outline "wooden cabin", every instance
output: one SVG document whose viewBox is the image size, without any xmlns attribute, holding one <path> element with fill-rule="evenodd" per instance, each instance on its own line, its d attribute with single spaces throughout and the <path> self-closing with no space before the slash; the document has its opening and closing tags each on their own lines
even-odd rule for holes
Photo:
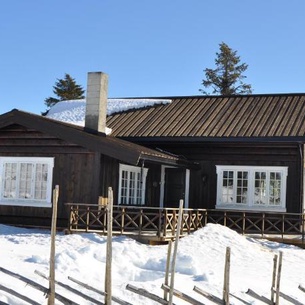
<svg viewBox="0 0 305 305">
<path fill-rule="evenodd" d="M 107 77 L 102 73 L 89 73 L 84 123 L 82 127 L 41 116 L 13 110 L 0 116 L 0 169 L 1 173 L 0 204 L 0 223 L 45 226 L 50 226 L 53 187 L 58 184 L 60 189 L 58 216 L 59 226 L 65 227 L 68 221 L 68 203 L 98 204 L 99 198 L 106 197 L 109 185 L 114 189 L 114 205 L 135 207 L 177 208 L 180 199 L 184 199 L 184 208 L 230 211 L 289 213 L 304 213 L 304 185 L 305 94 L 280 94 L 229 96 L 213 96 L 161 97 L 168 102 L 106 115 L 107 93 Z M 106 126 L 112 129 L 111 135 L 106 135 Z M 146 97 L 136 100 L 151 99 Z"/>
</svg>

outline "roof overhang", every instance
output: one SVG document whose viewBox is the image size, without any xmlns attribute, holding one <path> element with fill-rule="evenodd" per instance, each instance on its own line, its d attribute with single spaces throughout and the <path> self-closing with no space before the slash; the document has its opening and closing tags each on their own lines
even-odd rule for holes
<svg viewBox="0 0 305 305">
<path fill-rule="evenodd" d="M 91 151 L 100 153 L 127 163 L 134 165 L 140 164 L 141 160 L 169 165 L 189 167 L 194 166 L 194 164 L 175 156 L 147 148 L 143 146 L 110 136 L 107 136 L 103 133 L 90 133 L 82 127 L 77 126 L 68 123 L 64 123 L 38 115 L 29 113 L 15 109 L 2 115 L 0 115 L 0 129 L 11 125 L 16 124 L 48 134 L 71 143 L 79 145 L 86 148 Z"/>
</svg>

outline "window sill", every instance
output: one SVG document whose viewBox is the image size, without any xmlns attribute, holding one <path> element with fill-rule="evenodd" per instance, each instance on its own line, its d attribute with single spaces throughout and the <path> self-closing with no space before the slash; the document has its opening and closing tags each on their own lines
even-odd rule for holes
<svg viewBox="0 0 305 305">
<path fill-rule="evenodd" d="M 264 212 L 286 212 L 286 208 L 280 207 L 279 206 L 273 207 L 267 206 L 269 207 L 263 206 L 251 206 L 237 205 L 231 204 L 233 205 L 216 205 L 215 208 L 221 210 L 232 210 L 245 211 Z"/>
<path fill-rule="evenodd" d="M 38 207 L 51 208 L 52 206 L 53 205 L 49 202 L 44 202 L 24 201 L 8 201 L 2 200 L 4 201 L 0 201 L 0 207 L 1 205 L 8 206 L 14 206 L 31 207 Z"/>
</svg>

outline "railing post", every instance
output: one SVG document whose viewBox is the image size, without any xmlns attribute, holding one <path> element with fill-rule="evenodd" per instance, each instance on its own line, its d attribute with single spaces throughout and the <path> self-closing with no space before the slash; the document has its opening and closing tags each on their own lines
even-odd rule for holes
<svg viewBox="0 0 305 305">
<path fill-rule="evenodd" d="M 262 237 L 264 237 L 265 227 L 265 213 L 263 213 L 262 222 L 262 233 L 261 231 Z"/>
<path fill-rule="evenodd" d="M 101 208 L 103 209 L 103 214 L 104 212 L 103 219 L 103 234 L 104 234 L 108 231 L 107 228 L 107 216 L 106 207 Z M 109 202 L 106 203 L 109 204 Z"/>
<path fill-rule="evenodd" d="M 226 228 L 227 224 L 227 213 L 225 210 L 224 215 L 224 225 Z"/>
<path fill-rule="evenodd" d="M 195 222 L 195 228 L 193 229 L 197 230 L 199 227 L 199 210 L 196 210 L 196 214 L 194 224 Z"/>
<path fill-rule="evenodd" d="M 208 222 L 208 210 L 205 210 L 204 221 L 204 225 L 205 227 Z"/>
<path fill-rule="evenodd" d="M 75 206 L 71 205 L 70 208 L 69 223 L 68 227 L 70 232 L 71 232 L 72 228 L 73 218 L 74 213 L 73 208 Z"/>
<path fill-rule="evenodd" d="M 187 230 L 188 234 L 190 234 L 192 226 L 193 215 L 193 211 L 191 210 L 189 210 L 188 213 L 188 217 L 189 223 L 188 221 L 188 226 Z"/>
<path fill-rule="evenodd" d="M 158 223 L 158 230 L 157 235 L 160 239 L 161 235 L 162 229 L 162 216 L 163 214 L 161 209 L 159 209 L 159 213 L 157 214 L 159 214 Z"/>
<path fill-rule="evenodd" d="M 283 212 L 282 217 L 282 241 L 284 239 L 285 227 L 285 215 Z"/>
<path fill-rule="evenodd" d="M 79 214 L 79 208 L 77 205 L 76 210 L 75 212 L 77 221 L 76 222 L 75 228 L 78 229 Z"/>
<path fill-rule="evenodd" d="M 125 233 L 124 232 L 125 218 L 125 211 L 126 213 L 124 206 L 122 209 L 122 214 L 121 212 L 122 217 L 121 218 L 121 234 Z"/>
<path fill-rule="evenodd" d="M 301 216 L 301 225 L 302 227 L 301 226 L 302 238 L 302 244 L 304 244 L 304 213 L 302 213 Z"/>
<path fill-rule="evenodd" d="M 164 225 L 163 230 L 163 236 L 166 237 L 167 220 L 168 216 L 167 213 L 167 209 L 163 209 L 164 213 L 164 222 L 163 227 Z"/>
<path fill-rule="evenodd" d="M 173 219 L 172 232 L 172 236 L 175 236 L 177 222 L 176 217 L 176 211 L 177 210 L 173 209 L 173 216 L 172 221 Z"/>
<path fill-rule="evenodd" d="M 142 231 L 143 221 L 143 215 L 144 213 L 142 207 L 140 210 L 139 228 L 139 233 L 140 235 Z"/>
<path fill-rule="evenodd" d="M 90 207 L 86 207 L 88 208 L 85 210 L 87 210 L 86 219 L 86 232 L 90 231 L 89 230 L 90 216 Z"/>
<path fill-rule="evenodd" d="M 247 233 L 245 232 L 246 226 L 246 214 L 244 211 L 242 214 L 242 222 L 243 220 L 242 229 L 242 233 L 243 235 Z"/>
</svg>

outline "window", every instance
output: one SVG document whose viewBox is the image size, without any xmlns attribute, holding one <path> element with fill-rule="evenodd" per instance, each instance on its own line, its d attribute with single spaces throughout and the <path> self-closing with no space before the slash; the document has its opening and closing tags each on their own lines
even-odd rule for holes
<svg viewBox="0 0 305 305">
<path fill-rule="evenodd" d="M 0 204 L 7 205 L 19 205 L 26 206 L 51 207 L 52 176 L 54 159 L 50 158 L 20 157 L 0 157 L 0 175 L 1 180 L 0 199 Z"/>
<path fill-rule="evenodd" d="M 146 177 L 148 169 L 139 167 L 131 166 L 120 164 L 119 192 L 119 204 L 128 205 L 143 205 L 145 202 L 145 193 Z"/>
<path fill-rule="evenodd" d="M 239 166 L 216 166 L 217 170 L 217 208 L 260 210 L 281 211 L 285 211 L 287 169 L 287 167 L 271 167 Z"/>
</svg>

